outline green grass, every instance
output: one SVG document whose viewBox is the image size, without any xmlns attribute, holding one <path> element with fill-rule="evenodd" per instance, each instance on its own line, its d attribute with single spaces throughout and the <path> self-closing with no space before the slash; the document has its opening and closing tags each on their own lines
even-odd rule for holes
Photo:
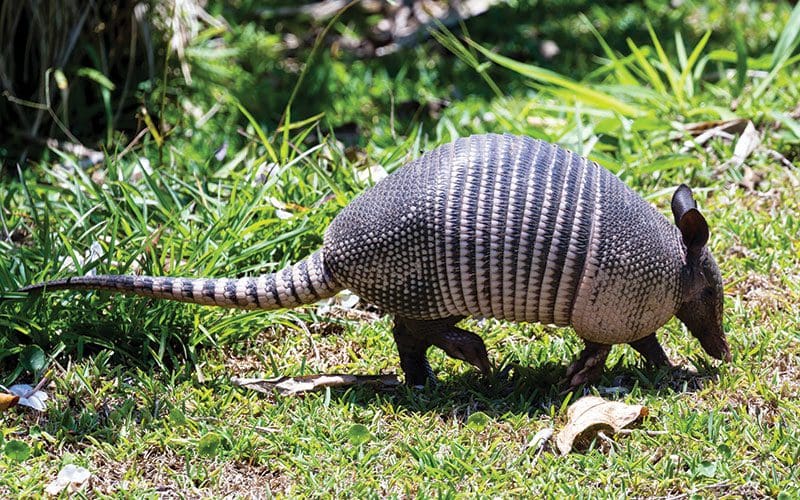
<svg viewBox="0 0 800 500">
<path fill-rule="evenodd" d="M 800 8 L 752 5 L 753 17 L 732 14 L 745 37 L 701 6 L 681 8 L 683 18 L 619 38 L 619 25 L 658 14 L 658 7 L 569 16 L 544 22 L 587 35 L 575 42 L 586 65 L 580 74 L 515 56 L 515 36 L 496 53 L 484 26 L 470 23 L 468 38 L 439 30 L 433 40 L 407 52 L 410 78 L 400 78 L 374 61 L 333 61 L 324 49 L 318 55 L 283 130 L 279 111 L 259 109 L 242 91 L 257 85 L 254 74 L 212 73 L 225 59 L 198 63 L 197 87 L 181 90 L 169 79 L 146 100 L 170 126 L 161 144 L 149 133 L 128 152 L 123 141 L 102 164 L 83 170 L 67 155 L 57 155 L 0 182 L 0 381 L 6 384 L 51 378 L 49 409 L 41 414 L 16 408 L 2 413 L 2 440 L 28 443 L 32 454 L 21 464 L 0 453 L 0 496 L 38 496 L 66 462 L 92 470 L 93 493 L 121 497 L 254 495 L 317 496 L 672 496 L 797 497 L 800 492 L 800 189 L 800 72 L 796 52 Z M 289 398 L 234 388 L 230 378 L 336 372 L 371 374 L 399 371 L 388 319 L 369 312 L 338 311 L 325 317 L 311 307 L 293 311 L 247 313 L 99 293 L 56 293 L 28 301 L 12 292 L 23 284 L 90 271 L 205 276 L 237 276 L 269 272 L 318 248 L 325 225 L 354 196 L 370 185 L 369 168 L 379 164 L 390 172 L 424 150 L 459 136 L 490 131 L 525 134 L 557 142 L 599 161 L 666 213 L 673 188 L 682 181 L 692 185 L 712 230 L 710 245 L 723 273 L 726 293 L 725 325 L 734 361 L 718 367 L 675 319 L 658 332 L 671 358 L 697 373 L 646 371 L 631 348 L 615 347 L 599 387 L 623 387 L 622 401 L 647 405 L 650 413 L 638 431 L 616 438 L 616 446 L 563 457 L 528 446 L 538 430 L 564 425 L 567 405 L 579 396 L 561 394 L 557 382 L 583 345 L 570 329 L 469 320 L 468 327 L 483 337 L 497 366 L 513 365 L 510 380 L 485 380 L 469 367 L 432 349 L 429 356 L 442 384 L 422 391 L 349 388 Z M 422 88 L 438 95 L 437 70 L 424 63 L 427 48 L 454 68 L 451 76 L 485 90 L 453 101 L 435 120 L 410 117 L 389 120 L 385 94 L 419 96 Z M 753 120 L 762 142 L 741 167 L 729 162 L 737 141 L 716 137 L 701 145 L 692 144 L 685 123 L 736 118 Z M 238 57 L 254 61 L 253 49 L 272 40 L 244 21 L 227 36 Z M 317 69 L 331 65 L 345 84 L 316 105 L 305 93 L 319 83 Z M 339 109 L 366 134 L 353 143 L 341 138 Z M 26 362 L 31 345 L 41 346 L 49 364 L 39 371 Z M 217 101 L 220 110 L 202 125 L 186 109 L 208 110 Z M 489 417 L 486 426 L 467 424 L 476 411 Z M 229 145 L 224 161 L 212 155 L 224 141 Z M 494 97 L 488 79 L 505 93 Z"/>
</svg>

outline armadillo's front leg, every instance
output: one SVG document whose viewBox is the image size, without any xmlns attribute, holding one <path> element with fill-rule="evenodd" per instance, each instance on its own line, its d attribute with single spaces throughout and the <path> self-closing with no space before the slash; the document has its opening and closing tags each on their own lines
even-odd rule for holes
<svg viewBox="0 0 800 500">
<path fill-rule="evenodd" d="M 655 367 L 672 367 L 672 364 L 657 339 L 655 333 L 630 343 L 628 344 L 632 347 L 644 357 L 647 363 Z"/>
<path fill-rule="evenodd" d="M 606 360 L 611 348 L 609 345 L 585 341 L 585 347 L 578 359 L 569 366 L 566 373 L 566 378 L 570 390 L 574 389 L 583 384 L 592 384 L 598 381 L 602 373 Z"/>
</svg>

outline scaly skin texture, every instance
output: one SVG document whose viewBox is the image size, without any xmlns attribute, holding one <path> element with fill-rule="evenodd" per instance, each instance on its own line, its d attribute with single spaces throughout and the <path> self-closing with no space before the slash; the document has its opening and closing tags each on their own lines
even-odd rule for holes
<svg viewBox="0 0 800 500">
<path fill-rule="evenodd" d="M 336 217 L 325 235 L 324 258 L 336 280 L 374 304 L 405 318 L 432 320 L 456 316 L 494 317 L 510 320 L 573 325 L 578 335 L 593 342 L 607 344 L 631 342 L 648 335 L 668 321 L 678 309 L 681 290 L 680 273 L 683 258 L 680 233 L 669 221 L 602 167 L 583 158 L 544 142 L 505 136 L 484 136 L 457 141 L 418 159 L 357 198 Z"/>
<path fill-rule="evenodd" d="M 413 161 L 360 195 L 333 220 L 325 235 L 323 248 L 299 263 L 274 274 L 236 280 L 118 276 L 75 277 L 31 286 L 22 290 L 101 289 L 201 304 L 252 309 L 274 309 L 311 303 L 347 288 L 395 316 L 394 336 L 408 384 L 419 385 L 434 375 L 424 354 L 434 344 L 453 357 L 467 361 L 486 374 L 491 370 L 484 343 L 478 336 L 455 326 L 462 317 L 485 317 L 573 326 L 586 343 L 586 350 L 567 372 L 572 385 L 596 382 L 612 344 L 629 343 L 653 365 L 670 364 L 654 333 L 675 314 L 685 323 L 710 355 L 724 360 L 731 356 L 722 329 L 722 288 L 719 270 L 705 246 L 709 229 L 685 185 L 676 191 L 672 204 L 675 226 L 603 167 L 559 147 L 525 137 L 486 135 L 461 139 L 434 150 Z"/>
</svg>

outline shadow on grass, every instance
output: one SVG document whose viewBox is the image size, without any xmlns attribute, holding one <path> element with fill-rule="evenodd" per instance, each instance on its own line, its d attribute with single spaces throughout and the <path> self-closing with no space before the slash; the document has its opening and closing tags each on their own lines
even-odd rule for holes
<svg viewBox="0 0 800 500">
<path fill-rule="evenodd" d="M 499 417 L 505 414 L 525 414 L 533 418 L 558 412 L 567 397 L 571 403 L 586 394 L 598 394 L 609 400 L 619 399 L 630 393 L 634 393 L 635 397 L 664 397 L 676 393 L 692 393 L 700 390 L 718 377 L 718 369 L 705 363 L 697 370 L 681 367 L 652 369 L 639 366 L 624 366 L 620 364 L 607 368 L 597 385 L 579 387 L 575 393 L 568 392 L 563 381 L 568 363 L 548 362 L 537 366 L 524 366 L 514 365 L 509 375 L 494 375 L 488 378 L 471 369 L 439 381 L 436 385 L 418 389 L 402 385 L 392 390 L 379 391 L 369 387 L 336 388 L 331 390 L 332 399 L 366 407 L 374 404 L 377 398 L 384 395 L 397 406 L 416 413 L 438 413 L 444 418 L 466 419 L 473 412 L 480 411 L 491 417 Z"/>
</svg>

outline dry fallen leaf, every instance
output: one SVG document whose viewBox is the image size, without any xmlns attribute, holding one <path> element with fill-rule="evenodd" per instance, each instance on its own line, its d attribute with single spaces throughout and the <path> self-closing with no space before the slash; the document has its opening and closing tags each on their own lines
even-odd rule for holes
<svg viewBox="0 0 800 500">
<path fill-rule="evenodd" d="M 723 131 L 731 134 L 740 133 L 745 129 L 749 120 L 742 118 L 736 118 L 729 120 L 718 120 L 690 123 L 685 124 L 683 128 L 689 133 L 696 137 L 703 137 L 695 141 L 699 144 L 703 144 L 707 139 L 712 137 L 718 132 Z"/>
<path fill-rule="evenodd" d="M 746 129 L 748 123 L 752 123 L 748 120 L 739 118 L 731 120 L 720 120 L 695 123 L 691 123 L 684 125 L 684 130 L 688 133 L 693 136 L 692 140 L 686 141 L 681 149 L 681 153 L 685 153 L 700 146 L 702 146 L 712 138 L 721 138 L 727 140 L 732 140 L 735 136 L 734 134 L 740 133 Z M 677 138 L 682 138 L 684 134 L 680 134 Z"/>
<path fill-rule="evenodd" d="M 585 449 L 598 434 L 602 432 L 607 436 L 614 434 L 648 414 L 648 409 L 641 405 L 631 405 L 617 401 L 608 401 L 598 396 L 586 396 L 573 403 L 567 410 L 568 422 L 556 437 L 556 444 L 561 454 L 565 455 L 574 449 L 578 450 Z"/>
<path fill-rule="evenodd" d="M 551 438 L 554 432 L 553 428 L 548 427 L 542 429 L 535 434 L 526 445 L 526 448 L 532 448 L 537 451 L 543 448 L 548 442 Z"/>
<path fill-rule="evenodd" d="M 47 393 L 41 389 L 42 383 L 40 382 L 35 388 L 27 384 L 15 384 L 8 388 L 9 392 L 19 397 L 18 403 L 19 405 L 28 407 L 41 412 L 45 411 L 46 407 L 45 401 L 50 398 Z"/>
<path fill-rule="evenodd" d="M 12 407 L 16 406 L 19 401 L 20 397 L 18 395 L 14 395 L 5 393 L 0 393 L 0 412 L 4 411 Z"/>
<path fill-rule="evenodd" d="M 91 473 L 85 468 L 72 464 L 68 464 L 61 469 L 58 474 L 56 479 L 49 483 L 45 490 L 46 494 L 54 496 L 59 495 L 64 489 L 68 488 L 68 492 L 72 493 L 81 489 L 91 476 Z"/>
<path fill-rule="evenodd" d="M 282 395 L 287 396 L 309 392 L 327 387 L 345 387 L 357 385 L 372 385 L 381 388 L 394 388 L 400 383 L 396 375 L 385 375 L 367 376 L 340 374 L 321 374 L 296 377 L 281 377 L 270 379 L 264 379 L 254 378 L 246 379 L 233 377 L 231 381 L 235 385 L 260 392 L 270 393 L 276 390 Z"/>
<path fill-rule="evenodd" d="M 751 121 L 748 121 L 746 126 L 736 143 L 732 158 L 726 162 L 726 166 L 734 168 L 741 166 L 750 155 L 761 143 L 761 138 Z"/>
</svg>

